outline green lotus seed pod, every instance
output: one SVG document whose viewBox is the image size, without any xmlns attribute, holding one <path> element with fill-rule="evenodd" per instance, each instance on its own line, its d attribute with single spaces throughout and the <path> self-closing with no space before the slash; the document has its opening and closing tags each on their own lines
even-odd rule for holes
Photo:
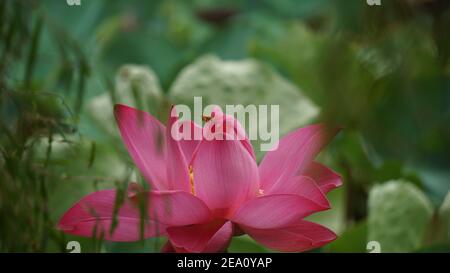
<svg viewBox="0 0 450 273">
<path fill-rule="evenodd" d="M 137 107 L 141 104 L 142 110 L 153 112 L 160 102 L 163 93 L 158 79 L 154 72 L 149 68 L 145 66 L 135 65 L 124 65 L 119 69 L 115 79 L 116 83 L 115 88 L 118 103 L 123 103 Z"/>
<path fill-rule="evenodd" d="M 381 252 L 408 252 L 416 250 L 420 247 L 433 213 L 433 209 L 432 205 L 426 196 L 414 185 L 408 182 L 400 180 L 394 180 L 373 187 L 369 194 L 368 207 L 368 241 L 379 241 L 381 248 Z"/>
<path fill-rule="evenodd" d="M 439 210 L 439 217 L 442 223 L 443 231 L 443 235 L 446 241 L 450 243 L 450 190 L 447 194 L 445 199 Z"/>
<path fill-rule="evenodd" d="M 123 65 L 118 71 L 115 78 L 115 83 L 114 98 L 116 103 L 124 104 L 133 107 L 149 112 L 156 115 L 162 101 L 163 95 L 158 78 L 152 70 L 146 66 L 134 65 Z M 109 133 L 117 133 L 113 112 L 113 99 L 108 92 L 92 98 L 88 106 L 88 110 L 92 118 Z"/>
<path fill-rule="evenodd" d="M 245 107 L 249 105 L 267 105 L 270 113 L 270 105 L 279 105 L 279 131 L 282 136 L 292 130 L 308 123 L 318 114 L 319 108 L 310 100 L 294 85 L 280 75 L 270 67 L 258 61 L 250 59 L 235 61 L 223 60 L 211 55 L 206 55 L 183 69 L 175 80 L 169 93 L 172 100 L 177 104 L 185 104 L 192 107 L 194 103 L 194 97 L 202 97 L 203 107 L 211 104 L 220 105 L 225 112 L 225 105 L 241 105 Z M 250 135 L 257 135 L 257 126 L 244 126 Z M 266 116 L 259 115 L 257 120 L 265 124 L 266 118 L 270 121 L 270 114 Z M 237 118 L 243 123 L 242 118 Z"/>
</svg>

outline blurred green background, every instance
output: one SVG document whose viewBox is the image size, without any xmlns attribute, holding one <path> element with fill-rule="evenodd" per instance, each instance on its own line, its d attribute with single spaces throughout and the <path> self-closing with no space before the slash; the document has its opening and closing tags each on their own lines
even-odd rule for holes
<svg viewBox="0 0 450 273">
<path fill-rule="evenodd" d="M 270 0 L 222 1 L 203 0 L 127 1 L 81 0 L 80 5 L 70 5 L 65 1 L 0 0 L 0 252 L 67 252 L 66 243 L 72 240 L 80 241 L 83 252 L 157 252 L 165 239 L 152 239 L 134 243 L 114 243 L 65 235 L 55 228 L 58 219 L 76 200 L 95 189 L 115 187 L 123 191 L 132 178 L 141 181 L 119 137 L 111 111 L 116 101 L 147 110 L 165 122 L 169 104 L 192 103 L 193 96 L 203 95 L 204 104 L 280 104 L 280 127 L 282 134 L 300 126 L 321 121 L 343 126 L 343 130 L 318 158 L 343 175 L 344 186 L 329 195 L 333 208 L 310 218 L 338 232 L 338 239 L 315 252 L 369 252 L 373 250 L 368 241 L 380 242 L 381 252 L 450 252 L 450 34 L 450 0 L 381 0 L 381 6 L 370 6 L 363 0 Z M 229 252 L 269 252 L 244 235 L 233 239 Z"/>
</svg>

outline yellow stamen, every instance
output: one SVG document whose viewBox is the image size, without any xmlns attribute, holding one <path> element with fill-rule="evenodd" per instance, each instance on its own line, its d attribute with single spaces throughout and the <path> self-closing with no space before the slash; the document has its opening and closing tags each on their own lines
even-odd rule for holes
<svg viewBox="0 0 450 273">
<path fill-rule="evenodd" d="M 189 179 L 191 192 L 194 196 L 195 195 L 194 180 L 194 176 L 193 169 L 192 165 L 189 165 Z"/>
<path fill-rule="evenodd" d="M 202 118 L 203 121 L 206 122 L 210 121 L 212 118 L 213 117 L 203 115 Z"/>
</svg>

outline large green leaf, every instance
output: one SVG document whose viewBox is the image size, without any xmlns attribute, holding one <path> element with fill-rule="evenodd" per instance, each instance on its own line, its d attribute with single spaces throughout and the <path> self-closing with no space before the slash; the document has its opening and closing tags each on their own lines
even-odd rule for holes
<svg viewBox="0 0 450 273">
<path fill-rule="evenodd" d="M 401 180 L 393 180 L 373 187 L 370 192 L 368 203 L 368 241 L 377 241 L 380 243 L 382 252 L 408 252 L 416 250 L 420 247 L 425 235 L 426 230 L 430 222 L 433 212 L 433 207 L 427 197 L 414 184 Z"/>
</svg>

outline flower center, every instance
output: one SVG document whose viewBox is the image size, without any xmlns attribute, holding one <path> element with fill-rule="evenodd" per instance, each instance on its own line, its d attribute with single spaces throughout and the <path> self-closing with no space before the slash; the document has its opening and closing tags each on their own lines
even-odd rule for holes
<svg viewBox="0 0 450 273">
<path fill-rule="evenodd" d="M 212 118 L 213 117 L 203 115 L 202 118 L 203 121 L 206 122 L 210 121 Z"/>
<path fill-rule="evenodd" d="M 195 196 L 194 179 L 193 166 L 191 165 L 189 165 L 189 177 L 190 187 L 191 193 Z"/>
</svg>

